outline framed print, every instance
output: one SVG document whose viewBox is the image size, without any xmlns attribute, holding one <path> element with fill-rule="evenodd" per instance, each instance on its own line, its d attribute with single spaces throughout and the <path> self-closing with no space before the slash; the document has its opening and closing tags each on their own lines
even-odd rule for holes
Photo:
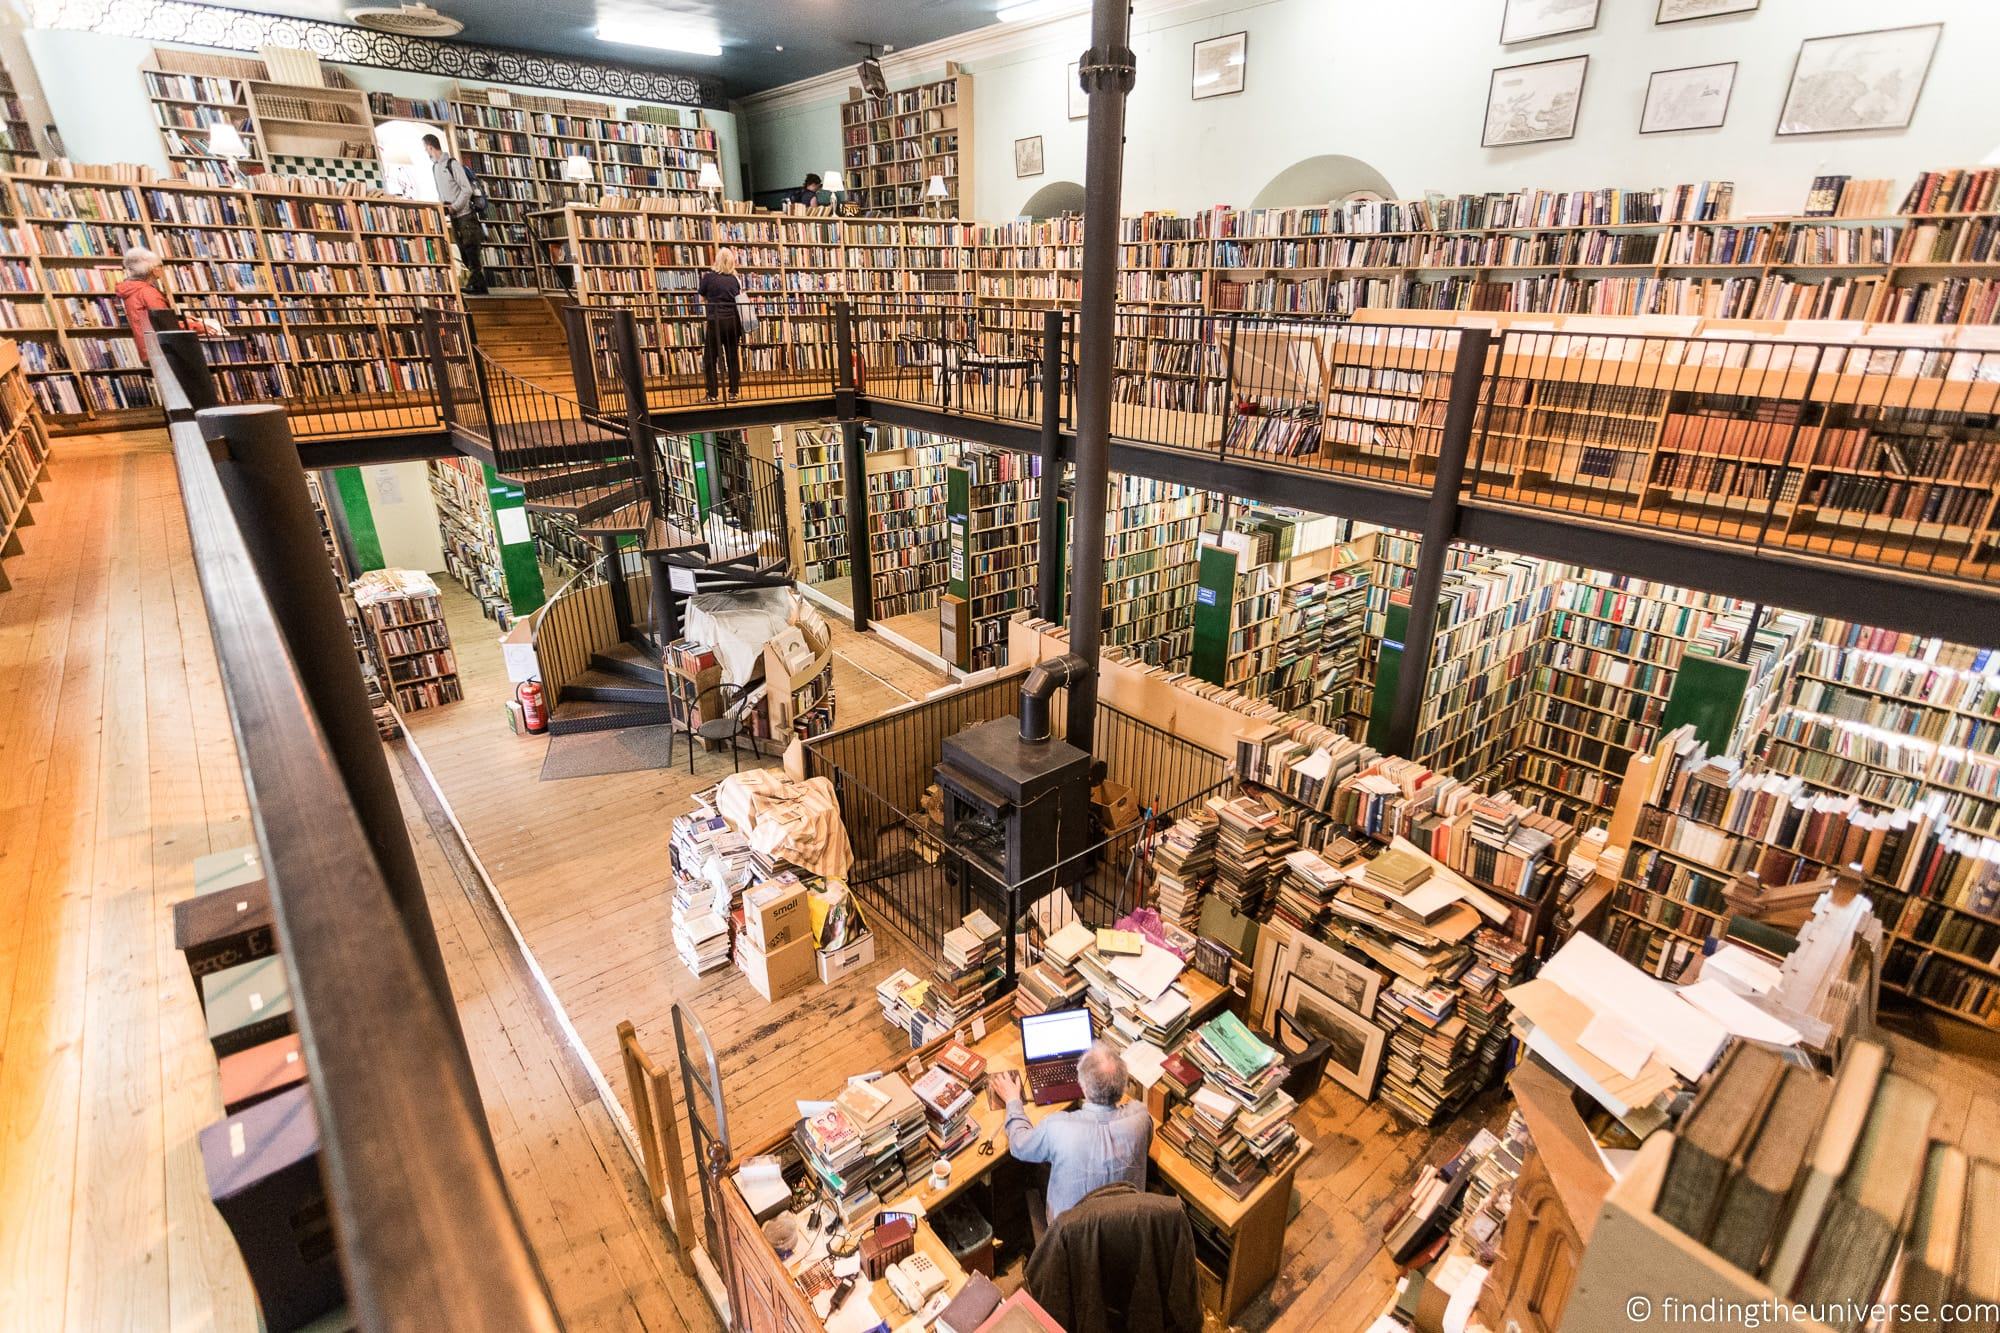
<svg viewBox="0 0 2000 1333">
<path fill-rule="evenodd" d="M 1198 100 L 1241 93 L 1245 85 L 1245 67 L 1247 31 L 1196 42 L 1193 46 L 1192 99 Z"/>
<path fill-rule="evenodd" d="M 1736 61 L 1653 72 L 1650 77 L 1639 132 L 1647 134 L 1719 127 L 1724 124 L 1737 68 Z"/>
<path fill-rule="evenodd" d="M 1759 8 L 1761 0 L 1659 0 L 1655 23 L 1660 25 L 1738 13 L 1753 12 Z"/>
<path fill-rule="evenodd" d="M 1482 147 L 1502 147 L 1568 139 L 1574 136 L 1588 56 L 1573 57 L 1499 68 L 1491 72 Z"/>
<path fill-rule="evenodd" d="M 1044 172 L 1043 136 L 1032 136 L 1014 140 L 1014 158 L 1017 178 L 1038 176 Z"/>
<path fill-rule="evenodd" d="M 1080 79 L 1080 61 L 1072 61 L 1066 66 L 1067 80 L 1067 114 L 1070 121 L 1086 119 L 1088 114 L 1088 96 L 1081 86 Z"/>
<path fill-rule="evenodd" d="M 1381 980 L 1380 974 L 1338 950 L 1301 933 L 1294 938 L 1291 952 L 1289 974 L 1298 976 L 1342 1006 L 1360 1015 L 1372 1015 Z"/>
<path fill-rule="evenodd" d="M 1547 37 L 1594 29 L 1598 14 L 1598 0 L 1504 0 L 1503 16 L 1500 43 L 1506 45 Z"/>
<path fill-rule="evenodd" d="M 1801 43 L 1776 130 L 1780 136 L 1907 128 L 1911 120 L 1943 27 L 1940 23 L 1806 39 Z"/>
<path fill-rule="evenodd" d="M 1385 1036 L 1380 1028 L 1339 1004 L 1295 973 L 1287 981 L 1280 1008 L 1303 1034 L 1327 1040 L 1331 1046 L 1326 1072 L 1339 1084 L 1364 1100 L 1372 1097 L 1383 1061 Z"/>
</svg>

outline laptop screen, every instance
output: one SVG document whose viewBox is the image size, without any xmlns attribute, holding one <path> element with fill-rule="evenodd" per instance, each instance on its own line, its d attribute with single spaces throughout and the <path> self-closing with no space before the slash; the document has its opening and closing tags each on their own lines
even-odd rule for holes
<svg viewBox="0 0 2000 1333">
<path fill-rule="evenodd" d="M 1025 1061 L 1034 1062 L 1063 1057 L 1079 1056 L 1091 1047 L 1094 1039 L 1092 1020 L 1088 1009 L 1076 1009 L 1024 1016 L 1019 1020 Z"/>
</svg>

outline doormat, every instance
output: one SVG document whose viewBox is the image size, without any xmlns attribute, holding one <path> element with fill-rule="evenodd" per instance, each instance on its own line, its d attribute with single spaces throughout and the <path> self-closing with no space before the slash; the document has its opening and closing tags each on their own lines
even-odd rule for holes
<svg viewBox="0 0 2000 1333">
<path fill-rule="evenodd" d="M 685 737 L 680 745 L 675 744 L 676 731 L 670 724 L 570 734 L 551 738 L 540 775 L 542 781 L 601 776 L 669 767 L 676 758 L 686 764 Z"/>
</svg>

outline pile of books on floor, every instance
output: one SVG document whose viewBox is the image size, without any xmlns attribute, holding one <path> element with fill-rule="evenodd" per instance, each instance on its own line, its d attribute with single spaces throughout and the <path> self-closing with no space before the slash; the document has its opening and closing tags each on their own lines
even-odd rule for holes
<svg viewBox="0 0 2000 1333">
<path fill-rule="evenodd" d="M 1463 1104 L 1477 1088 L 1477 1041 L 1467 1021 L 1458 1015 L 1459 991 L 1449 982 L 1426 986 L 1400 977 L 1378 992 L 1374 1020 L 1387 1034 L 1380 1095 L 1395 1113 L 1416 1124 L 1428 1126 Z"/>
<path fill-rule="evenodd" d="M 872 1080 L 851 1080 L 823 1111 L 797 1122 L 792 1140 L 845 1221 L 851 1224 L 914 1186 L 921 1179 L 930 1157 L 926 1109 L 900 1074 L 890 1072 Z"/>
<path fill-rule="evenodd" d="M 935 1156 L 953 1156 L 971 1144 L 977 1136 L 978 1124 L 971 1114 L 976 1102 L 976 1095 L 969 1084 L 944 1063 L 940 1062 L 933 1065 L 911 1085 L 911 1090 L 922 1105 L 925 1111 L 927 1143 Z"/>
<path fill-rule="evenodd" d="M 1077 966 L 1079 957 L 1094 946 L 1095 933 L 1079 921 L 1072 919 L 1040 944 L 1035 961 L 1018 975 L 1014 1000 L 1017 1016 L 1075 1008 L 1083 1003 L 1087 989 L 1086 980 Z"/>
<path fill-rule="evenodd" d="M 1183 817 L 1155 838 L 1151 850 L 1155 881 L 1156 905 L 1161 917 L 1191 932 L 1198 926 L 1202 898 L 1208 890 L 1215 871 L 1218 819 L 1212 811 L 1203 808 Z"/>
<path fill-rule="evenodd" d="M 1214 1178 L 1218 1186 L 1235 1198 L 1242 1199 L 1268 1174 L 1284 1169 L 1298 1152 L 1298 1139 L 1290 1119 L 1297 1106 L 1281 1086 L 1287 1068 L 1274 1049 L 1258 1039 L 1232 1014 L 1225 1013 L 1194 1030 L 1178 1055 L 1164 1064 L 1162 1076 L 1173 1096 L 1161 1135 Z"/>
<path fill-rule="evenodd" d="M 730 954 L 731 920 L 745 887 L 757 874 L 757 860 L 746 839 L 715 811 L 711 790 L 695 793 L 696 809 L 673 820 L 669 848 L 674 881 L 671 913 L 676 952 L 697 976 L 727 963 Z"/>
<path fill-rule="evenodd" d="M 1329 914 L 1329 903 L 1345 877 L 1317 852 L 1301 849 L 1288 853 L 1284 860 L 1285 873 L 1272 904 L 1270 920 L 1314 936 L 1321 936 L 1323 923 Z"/>
<path fill-rule="evenodd" d="M 1229 800 L 1210 802 L 1219 822 L 1215 853 L 1216 871 L 1214 890 L 1232 909 L 1243 916 L 1262 917 L 1268 883 L 1282 873 L 1284 856 L 1297 846 L 1290 824 L 1276 799 L 1248 793 Z"/>
<path fill-rule="evenodd" d="M 1512 1204 L 1514 1184 L 1523 1166 L 1530 1143 L 1529 1129 L 1518 1110 L 1513 1110 L 1504 1131 L 1497 1137 L 1484 1130 L 1467 1149 L 1471 1161 L 1457 1215 L 1449 1228 L 1452 1238 L 1488 1268 L 1498 1259 L 1505 1221 Z"/>
<path fill-rule="evenodd" d="M 916 1035 L 923 1026 L 921 1014 L 929 983 L 907 969 L 900 968 L 877 985 L 876 994 L 885 1020 L 892 1026 L 909 1033 L 912 1047 L 927 1044 Z"/>
</svg>

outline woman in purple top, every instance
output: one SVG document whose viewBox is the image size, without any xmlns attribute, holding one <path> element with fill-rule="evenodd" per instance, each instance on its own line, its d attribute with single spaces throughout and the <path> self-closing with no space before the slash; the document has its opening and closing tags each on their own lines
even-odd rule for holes
<svg viewBox="0 0 2000 1333">
<path fill-rule="evenodd" d="M 734 250 L 722 246 L 716 252 L 712 267 L 701 275 L 698 288 L 706 309 L 703 365 L 707 400 L 716 401 L 718 394 L 718 361 L 726 361 L 729 398 L 735 399 L 740 393 L 740 349 L 743 333 L 737 302 L 742 290 Z"/>
</svg>

